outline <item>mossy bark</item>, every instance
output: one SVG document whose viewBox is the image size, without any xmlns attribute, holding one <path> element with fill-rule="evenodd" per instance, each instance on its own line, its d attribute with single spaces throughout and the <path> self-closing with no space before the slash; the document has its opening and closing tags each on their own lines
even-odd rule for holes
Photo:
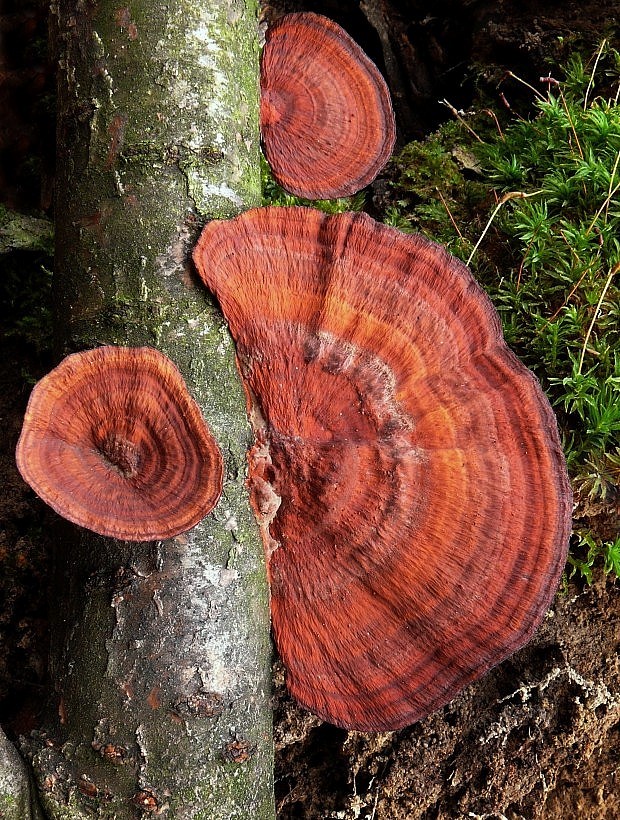
<svg viewBox="0 0 620 820">
<path fill-rule="evenodd" d="M 268 594 L 262 549 L 244 485 L 246 452 L 251 440 L 232 344 L 218 310 L 191 271 L 188 254 L 204 219 L 227 217 L 259 202 L 257 25 L 253 0 L 172 0 L 164 4 L 135 0 L 123 4 L 100 0 L 60 0 L 51 4 L 59 70 L 55 296 L 59 354 L 105 344 L 153 345 L 171 357 L 182 372 L 225 456 L 226 476 L 222 499 L 212 514 L 188 534 L 169 541 L 134 545 L 102 538 L 57 521 L 57 571 L 51 583 L 55 621 L 51 673 L 54 695 L 46 728 L 25 744 L 49 818 L 96 816 L 118 820 L 150 814 L 173 818 L 273 818 Z"/>
<path fill-rule="evenodd" d="M 42 820 L 43 816 L 37 800 L 34 786 L 24 763 L 13 746 L 9 742 L 0 728 L 0 817 L 4 820 Z"/>
</svg>

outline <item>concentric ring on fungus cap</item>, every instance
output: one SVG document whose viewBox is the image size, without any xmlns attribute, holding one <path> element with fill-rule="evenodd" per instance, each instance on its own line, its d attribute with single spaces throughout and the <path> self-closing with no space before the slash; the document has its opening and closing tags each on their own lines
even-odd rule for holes
<svg viewBox="0 0 620 820">
<path fill-rule="evenodd" d="M 143 541 L 170 538 L 191 528 L 214 508 L 221 493 L 223 466 L 220 452 L 176 365 L 155 349 L 106 346 L 68 356 L 36 385 L 30 397 L 16 453 L 17 466 L 23 478 L 45 502 L 64 518 L 102 535 L 130 541 Z"/>
<path fill-rule="evenodd" d="M 257 440 L 250 458 L 250 488 L 269 560 L 273 629 L 291 693 L 305 706 L 336 725 L 362 730 L 391 730 L 410 724 L 445 704 L 462 688 L 527 642 L 550 603 L 565 562 L 571 519 L 571 494 L 554 415 L 535 377 L 505 345 L 495 309 L 464 265 L 435 243 L 376 223 L 365 214 L 327 215 L 307 208 L 265 208 L 206 226 L 193 255 L 201 277 L 218 299 L 234 336 Z"/>
<path fill-rule="evenodd" d="M 372 182 L 391 156 L 395 139 L 395 124 L 388 88 L 379 70 L 350 36 L 333 21 L 315 13 L 295 13 L 284 16 L 268 29 L 261 61 L 261 130 L 265 154 L 277 181 L 289 192 L 308 199 L 333 198 L 351 195 Z"/>
</svg>

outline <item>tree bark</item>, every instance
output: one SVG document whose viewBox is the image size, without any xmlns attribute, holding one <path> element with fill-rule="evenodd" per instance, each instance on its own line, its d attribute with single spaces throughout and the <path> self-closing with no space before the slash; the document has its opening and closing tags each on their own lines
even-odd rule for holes
<svg viewBox="0 0 620 820">
<path fill-rule="evenodd" d="M 42 820 L 43 816 L 36 797 L 35 788 L 26 766 L 17 752 L 0 729 L 0 818 L 8 820 Z"/>
<path fill-rule="evenodd" d="M 259 203 L 257 26 L 254 0 L 172 0 L 163 4 L 137 0 L 125 5 L 104 0 L 60 0 L 51 4 L 59 71 L 55 293 L 59 348 L 61 354 L 102 344 L 153 345 L 172 358 L 181 370 L 225 456 L 226 476 L 222 499 L 212 514 L 187 534 L 165 542 L 130 544 L 100 537 L 57 521 L 57 569 L 50 583 L 55 625 L 51 669 L 54 693 L 45 728 L 25 744 L 48 817 L 77 818 L 94 815 L 117 820 L 149 814 L 174 818 L 273 818 L 273 796 L 268 594 L 262 549 L 244 485 L 246 454 L 251 439 L 231 341 L 217 309 L 195 278 L 187 258 L 204 218 L 222 218 Z"/>
</svg>

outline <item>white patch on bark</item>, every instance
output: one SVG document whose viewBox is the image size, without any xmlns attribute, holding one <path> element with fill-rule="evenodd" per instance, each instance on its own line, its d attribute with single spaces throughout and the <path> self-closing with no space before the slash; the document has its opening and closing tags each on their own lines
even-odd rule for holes
<svg viewBox="0 0 620 820">
<path fill-rule="evenodd" d="M 208 690 L 229 697 L 232 690 L 237 689 L 239 682 L 237 671 L 238 661 L 236 657 L 238 650 L 234 636 L 226 629 L 226 611 L 228 603 L 226 588 L 239 579 L 238 571 L 211 564 L 202 550 L 192 538 L 181 558 L 182 569 L 191 576 L 191 597 L 187 606 L 187 618 L 192 622 L 194 630 L 194 651 L 187 652 L 187 659 L 193 670 L 196 668 L 196 658 L 205 659 L 198 667 L 203 681 Z"/>
<path fill-rule="evenodd" d="M 93 31 L 93 40 L 95 44 L 95 51 L 101 62 L 99 69 L 99 75 L 103 80 L 105 84 L 110 101 L 112 100 L 115 89 L 113 78 L 106 66 L 107 56 L 104 43 L 97 31 Z"/>
<path fill-rule="evenodd" d="M 190 35 L 190 41 L 194 40 L 200 44 L 201 53 L 197 56 L 197 64 L 208 70 L 210 74 L 211 93 L 207 102 L 207 111 L 216 123 L 221 116 L 228 120 L 229 115 L 228 106 L 223 101 L 228 85 L 229 79 L 226 73 L 222 70 L 221 63 L 222 48 L 213 37 L 213 33 L 218 31 L 221 24 L 216 18 L 205 9 L 200 9 L 200 17 Z"/>
<path fill-rule="evenodd" d="M 224 525 L 224 530 L 235 533 L 238 529 L 238 523 L 236 518 L 230 510 L 226 510 L 225 515 L 226 519 Z"/>
<path fill-rule="evenodd" d="M 214 197 L 226 199 L 239 208 L 243 207 L 243 201 L 239 195 L 228 185 L 225 183 L 215 184 L 203 182 L 202 189 L 202 194 L 205 200 L 208 201 Z"/>
<path fill-rule="evenodd" d="M 235 570 L 231 570 L 224 567 L 209 565 L 204 566 L 204 574 L 206 579 L 214 586 L 226 587 L 239 578 L 239 573 Z"/>
</svg>

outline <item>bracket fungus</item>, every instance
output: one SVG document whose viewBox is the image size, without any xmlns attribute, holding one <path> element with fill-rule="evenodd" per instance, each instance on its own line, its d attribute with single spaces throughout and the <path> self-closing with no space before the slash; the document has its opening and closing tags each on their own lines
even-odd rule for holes
<svg viewBox="0 0 620 820">
<path fill-rule="evenodd" d="M 288 192 L 311 199 L 333 198 L 351 195 L 372 182 L 392 154 L 395 138 L 395 122 L 388 88 L 379 70 L 345 30 L 326 17 L 313 13 L 287 14 L 268 28 L 261 61 L 261 132 L 265 154 L 276 179 Z"/>
<path fill-rule="evenodd" d="M 273 630 L 291 693 L 301 704 L 339 726 L 361 730 L 391 730 L 412 723 L 447 703 L 460 689 L 525 644 L 549 605 L 565 562 L 571 519 L 571 495 L 554 415 L 536 379 L 506 347 L 493 306 L 464 265 L 439 246 L 419 236 L 407 236 L 360 213 L 329 216 L 307 208 L 265 208 L 206 226 L 193 255 L 200 275 L 219 300 L 235 342 L 257 441 L 250 456 L 250 488 L 269 560 Z"/>
<path fill-rule="evenodd" d="M 170 538 L 191 528 L 215 507 L 222 489 L 223 464 L 219 449 L 175 365 L 156 349 L 105 346 L 70 355 L 33 387 L 16 451 L 17 466 L 23 478 L 46 503 L 64 518 L 100 534 L 128 541 L 145 541 Z"/>
</svg>

